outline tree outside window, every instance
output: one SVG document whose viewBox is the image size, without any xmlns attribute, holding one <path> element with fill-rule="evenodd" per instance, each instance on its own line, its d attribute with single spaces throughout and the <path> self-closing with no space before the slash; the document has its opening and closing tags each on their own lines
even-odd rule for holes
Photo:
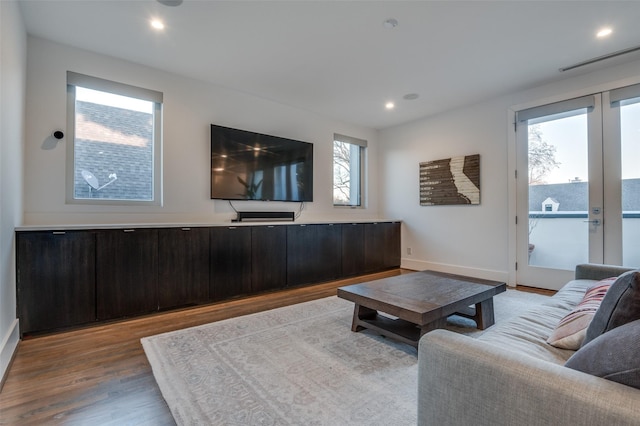
<svg viewBox="0 0 640 426">
<path fill-rule="evenodd" d="M 528 128 L 528 155 L 529 167 L 528 171 L 529 185 L 537 185 L 546 183 L 545 178 L 551 170 L 560 166 L 560 162 L 555 159 L 556 151 L 556 147 L 550 144 L 543 139 L 543 135 L 539 126 L 531 124 Z"/>
<path fill-rule="evenodd" d="M 366 141 L 335 135 L 333 149 L 333 202 L 335 206 L 362 206 L 362 171 L 363 153 L 366 146 Z"/>
</svg>

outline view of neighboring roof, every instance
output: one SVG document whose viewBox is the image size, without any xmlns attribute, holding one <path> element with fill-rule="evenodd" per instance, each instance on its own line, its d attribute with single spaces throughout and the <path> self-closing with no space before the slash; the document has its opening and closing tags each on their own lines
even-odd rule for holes
<svg viewBox="0 0 640 426">
<path fill-rule="evenodd" d="M 542 203 L 549 198 L 553 199 L 559 203 L 558 212 L 583 211 L 588 211 L 588 182 L 583 181 L 569 183 L 533 185 L 529 186 L 529 211 L 543 211 Z M 627 179 L 622 181 L 622 189 L 623 211 L 640 211 L 640 179 Z"/>
<path fill-rule="evenodd" d="M 152 119 L 151 114 L 88 102 L 77 101 L 76 106 L 78 116 L 76 120 L 75 163 L 75 198 L 103 198 L 127 200 L 147 200 L 153 197 L 151 184 L 153 173 Z M 100 186 L 109 181 L 109 176 L 115 174 L 118 179 L 112 184 L 98 191 L 90 187 L 81 174 L 83 170 L 91 173 L 97 180 Z"/>
</svg>

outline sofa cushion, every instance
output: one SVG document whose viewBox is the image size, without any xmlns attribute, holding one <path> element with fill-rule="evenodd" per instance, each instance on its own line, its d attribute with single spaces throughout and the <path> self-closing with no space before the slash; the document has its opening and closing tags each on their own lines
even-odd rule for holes
<svg viewBox="0 0 640 426">
<path fill-rule="evenodd" d="M 617 277 L 612 277 L 600 281 L 587 289 L 582 299 L 574 309 L 561 319 L 547 340 L 547 343 L 559 348 L 575 350 L 579 349 L 585 337 L 586 331 L 610 286 L 616 281 Z"/>
<path fill-rule="evenodd" d="M 561 319 L 569 313 L 580 301 L 585 294 L 585 290 L 598 282 L 594 280 L 572 280 L 554 295 L 539 305 L 532 306 L 530 310 L 516 317 L 504 322 L 498 322 L 487 330 L 477 338 L 497 348 L 519 353 L 557 364 L 562 366 L 575 351 L 555 347 L 548 344 L 547 339 Z"/>
<path fill-rule="evenodd" d="M 585 345 L 569 358 L 565 365 L 566 367 L 610 380 L 640 389 L 640 344 L 640 320 L 635 320 L 605 333 L 597 337 Z"/>
<path fill-rule="evenodd" d="M 587 330 L 585 338 L 582 344 L 583 346 L 602 334 L 615 328 L 635 320 L 640 319 L 640 271 L 634 270 L 620 275 L 618 278 L 611 286 L 594 316 Z"/>
</svg>

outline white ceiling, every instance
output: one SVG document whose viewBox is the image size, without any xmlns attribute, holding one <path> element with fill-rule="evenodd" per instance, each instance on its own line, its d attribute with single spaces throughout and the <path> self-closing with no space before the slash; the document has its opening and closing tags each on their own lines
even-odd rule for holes
<svg viewBox="0 0 640 426">
<path fill-rule="evenodd" d="M 601 67 L 640 58 L 638 52 L 561 74 L 558 68 L 624 49 L 640 45 L 640 1 L 301 1 L 204 1 L 186 0 L 178 7 L 166 7 L 153 0 L 68 1 L 47 0 L 20 0 L 28 33 L 39 37 L 128 60 L 240 91 L 352 123 L 380 129 L 496 96 L 597 69 Z M 160 33 L 149 28 L 151 17 L 163 18 L 167 28 Z M 615 32 L 607 39 L 596 39 L 595 32 L 603 26 L 611 26 Z M 382 25 L 387 18 L 395 18 L 400 24 L 390 30 Z M 402 100 L 403 94 L 420 93 L 418 100 Z M 388 101 L 394 101 L 397 108 L 388 112 L 383 106 Z"/>
</svg>

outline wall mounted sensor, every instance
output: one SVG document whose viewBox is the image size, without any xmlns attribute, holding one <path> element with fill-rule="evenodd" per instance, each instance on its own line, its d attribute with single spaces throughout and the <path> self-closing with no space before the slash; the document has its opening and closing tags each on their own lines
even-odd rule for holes
<svg viewBox="0 0 640 426">
<path fill-rule="evenodd" d="M 44 140 L 41 146 L 41 149 L 46 150 L 50 150 L 55 148 L 60 140 L 64 138 L 64 132 L 60 130 L 56 130 Z"/>
</svg>

